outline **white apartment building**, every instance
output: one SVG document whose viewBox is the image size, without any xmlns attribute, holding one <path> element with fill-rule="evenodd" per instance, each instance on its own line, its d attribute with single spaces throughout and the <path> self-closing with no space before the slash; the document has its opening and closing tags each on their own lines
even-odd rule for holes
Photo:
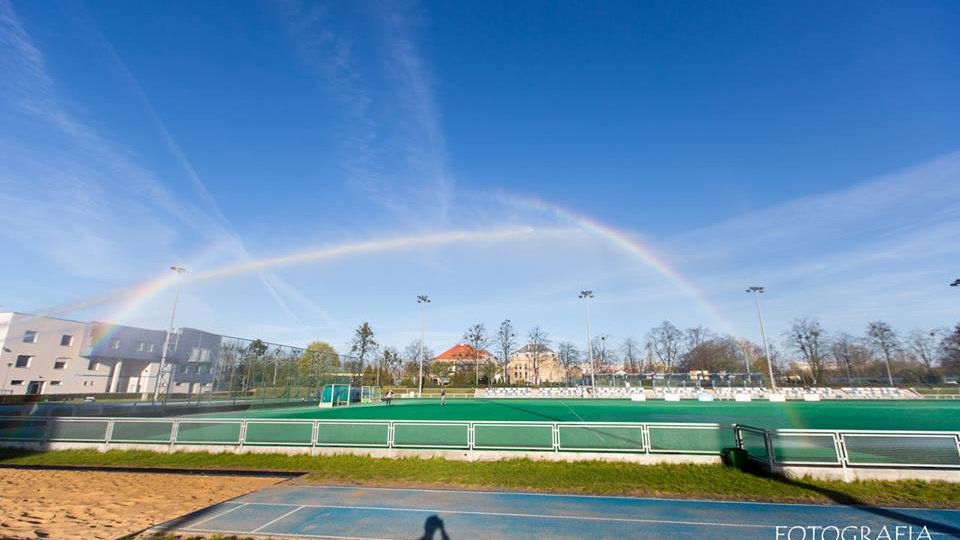
<svg viewBox="0 0 960 540">
<path fill-rule="evenodd" d="M 98 322 L 87 323 L 64 319 L 20 313 L 0 313 L 0 395 L 79 394 L 132 393 L 144 395 L 150 394 L 156 389 L 160 363 L 167 332 Z M 171 334 L 164 373 L 159 384 L 162 392 L 170 385 L 170 391 L 179 394 L 189 394 L 210 391 L 213 380 L 214 367 L 219 357 L 221 336 L 183 327 Z"/>
<path fill-rule="evenodd" d="M 107 370 L 95 363 L 90 362 L 80 356 L 86 332 L 86 323 L 63 319 L 8 312 L 0 314 L 0 368 L 2 375 L 0 382 L 0 394 L 7 395 L 66 393 L 103 392 L 106 386 Z"/>
</svg>

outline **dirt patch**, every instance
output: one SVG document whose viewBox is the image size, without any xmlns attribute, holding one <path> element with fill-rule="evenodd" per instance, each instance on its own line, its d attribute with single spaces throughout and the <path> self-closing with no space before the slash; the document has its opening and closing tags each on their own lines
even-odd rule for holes
<svg viewBox="0 0 960 540">
<path fill-rule="evenodd" d="M 284 479 L 275 477 L 261 477 L 77 471 L 0 469 L 0 537 L 20 539 L 51 538 L 60 540 L 117 538 L 263 487 L 275 484 Z"/>
</svg>

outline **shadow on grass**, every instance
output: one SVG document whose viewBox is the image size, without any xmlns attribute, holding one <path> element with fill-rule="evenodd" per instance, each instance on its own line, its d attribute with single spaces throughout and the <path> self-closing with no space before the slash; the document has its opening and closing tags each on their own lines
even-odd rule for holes
<svg viewBox="0 0 960 540">
<path fill-rule="evenodd" d="M 856 508 L 863 511 L 904 524 L 919 527 L 927 527 L 930 532 L 944 534 L 954 537 L 960 537 L 960 528 L 952 525 L 918 517 L 897 509 L 884 508 L 869 504 L 849 494 L 799 479 L 795 479 L 779 474 L 772 474 L 753 465 L 746 468 L 745 472 L 775 481 L 788 486 L 819 494 L 836 504 Z"/>
</svg>

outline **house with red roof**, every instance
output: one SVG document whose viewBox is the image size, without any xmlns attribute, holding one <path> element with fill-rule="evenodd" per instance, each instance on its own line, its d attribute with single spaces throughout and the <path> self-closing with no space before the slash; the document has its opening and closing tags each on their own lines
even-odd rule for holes
<svg viewBox="0 0 960 540">
<path fill-rule="evenodd" d="M 478 361 L 481 365 L 494 362 L 493 356 L 489 352 L 477 349 L 468 344 L 457 344 L 432 359 L 434 363 L 448 364 L 451 373 L 466 369 L 475 370 L 475 365 Z"/>
</svg>

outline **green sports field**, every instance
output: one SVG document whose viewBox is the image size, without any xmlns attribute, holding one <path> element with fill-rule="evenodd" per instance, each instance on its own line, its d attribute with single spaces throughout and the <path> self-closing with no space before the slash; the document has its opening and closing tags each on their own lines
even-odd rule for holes
<svg viewBox="0 0 960 540">
<path fill-rule="evenodd" d="M 661 401 L 633 402 L 625 400 L 489 399 L 451 399 L 442 407 L 437 399 L 395 400 L 393 405 L 373 404 L 323 408 L 315 406 L 268 409 L 199 415 L 193 417 L 237 418 L 316 419 L 503 421 L 592 422 L 652 422 L 742 424 L 763 428 L 906 430 L 960 431 L 960 401 L 839 401 L 774 403 L 764 402 L 665 402 Z"/>
</svg>

